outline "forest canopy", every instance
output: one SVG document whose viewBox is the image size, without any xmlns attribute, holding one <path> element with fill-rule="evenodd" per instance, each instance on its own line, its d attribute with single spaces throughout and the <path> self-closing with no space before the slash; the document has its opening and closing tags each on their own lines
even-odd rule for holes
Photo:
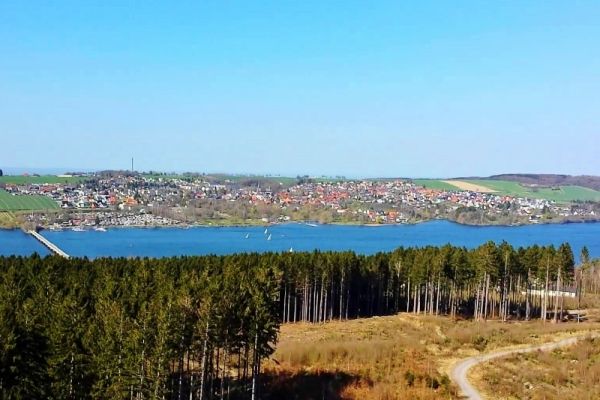
<svg viewBox="0 0 600 400">
<path fill-rule="evenodd" d="M 275 253 L 163 258 L 159 259 L 135 258 L 64 259 L 54 256 L 0 257 L 0 390 L 3 399 L 51 398 L 56 399 L 215 399 L 258 398 L 261 390 L 260 378 L 261 362 L 274 351 L 280 324 L 304 321 L 312 323 L 406 312 L 459 316 L 481 320 L 488 318 L 515 319 L 560 318 L 563 294 L 586 287 L 575 274 L 574 259 L 570 246 L 515 248 L 506 243 L 488 242 L 475 249 L 449 246 L 400 249 L 368 256 L 347 252 Z M 552 290 L 561 295 L 548 296 Z"/>
</svg>

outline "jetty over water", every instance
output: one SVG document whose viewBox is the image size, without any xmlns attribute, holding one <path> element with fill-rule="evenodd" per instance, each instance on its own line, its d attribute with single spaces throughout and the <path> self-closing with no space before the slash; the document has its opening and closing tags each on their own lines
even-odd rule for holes
<svg viewBox="0 0 600 400">
<path fill-rule="evenodd" d="M 70 257 L 67 253 L 62 250 L 57 246 L 41 235 L 36 231 L 34 230 L 30 230 L 27 232 L 31 235 L 41 243 L 52 252 L 58 255 L 67 259 L 71 258 Z"/>
</svg>

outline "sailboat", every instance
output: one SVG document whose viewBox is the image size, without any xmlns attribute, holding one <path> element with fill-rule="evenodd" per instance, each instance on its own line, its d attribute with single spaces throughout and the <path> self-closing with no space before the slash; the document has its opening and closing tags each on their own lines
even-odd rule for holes
<svg viewBox="0 0 600 400">
<path fill-rule="evenodd" d="M 268 228 L 266 228 L 264 232 L 265 236 L 268 232 Z"/>
<path fill-rule="evenodd" d="M 247 239 L 249 238 L 249 234 L 248 232 L 245 236 L 246 240 Z"/>
<path fill-rule="evenodd" d="M 290 247 L 289 252 L 292 253 L 293 251 L 293 247 Z"/>
<path fill-rule="evenodd" d="M 269 236 L 267 238 L 268 241 L 270 241 L 272 236 L 270 233 Z"/>
</svg>

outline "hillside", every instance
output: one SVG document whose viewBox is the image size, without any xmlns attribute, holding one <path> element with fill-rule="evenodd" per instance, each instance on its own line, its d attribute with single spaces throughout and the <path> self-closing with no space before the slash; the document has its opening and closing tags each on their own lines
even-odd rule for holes
<svg viewBox="0 0 600 400">
<path fill-rule="evenodd" d="M 419 179 L 412 181 L 416 184 L 431 189 L 454 191 L 464 191 L 468 190 L 483 193 L 488 193 L 518 197 L 535 198 L 544 199 L 561 203 L 568 203 L 578 201 L 589 201 L 596 202 L 600 201 L 600 191 L 594 190 L 586 187 L 569 185 L 563 186 L 537 186 L 522 184 L 517 182 L 485 179 L 474 179 L 460 180 L 456 179 L 448 180 Z"/>
<path fill-rule="evenodd" d="M 590 188 L 572 185 L 550 185 L 528 184 L 513 181 L 481 179 L 466 180 L 465 182 L 477 185 L 493 190 L 499 194 L 503 194 L 521 197 L 540 198 L 560 202 L 585 201 L 600 201 L 600 192 Z"/>
<path fill-rule="evenodd" d="M 47 197 L 39 195 L 13 195 L 4 190 L 0 189 L 0 211 L 22 211 L 45 210 L 58 209 L 59 207 L 57 203 L 51 199 Z"/>
<path fill-rule="evenodd" d="M 600 176 L 582 175 L 576 176 L 552 174 L 502 174 L 498 175 L 494 175 L 487 178 L 476 178 L 479 179 L 485 179 L 517 182 L 528 185 L 553 186 L 580 186 L 596 190 L 600 190 Z"/>
<path fill-rule="evenodd" d="M 564 203 L 579 201 L 589 201 L 596 202 L 600 201 L 600 177 L 592 176 L 579 176 L 538 174 L 504 174 L 487 177 L 472 177 L 454 178 L 445 180 L 431 179 L 413 179 L 414 183 L 431 189 L 460 191 L 467 190 L 484 193 L 493 193 L 512 196 L 544 199 Z"/>
</svg>

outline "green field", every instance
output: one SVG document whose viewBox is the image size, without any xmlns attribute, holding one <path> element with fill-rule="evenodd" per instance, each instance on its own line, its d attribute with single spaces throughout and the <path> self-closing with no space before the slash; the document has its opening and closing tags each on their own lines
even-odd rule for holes
<svg viewBox="0 0 600 400">
<path fill-rule="evenodd" d="M 413 179 L 412 181 L 417 185 L 425 187 L 429 189 L 445 190 L 450 191 L 461 190 L 456 187 L 441 180 L 431 179 Z"/>
<path fill-rule="evenodd" d="M 560 186 L 557 191 L 547 187 L 541 188 L 534 188 L 523 186 L 517 182 L 507 181 L 485 180 L 468 180 L 467 182 L 487 187 L 498 192 L 498 193 L 520 197 L 539 198 L 560 202 L 585 201 L 600 201 L 600 192 L 595 190 L 579 186 Z"/>
<path fill-rule="evenodd" d="M 518 182 L 495 180 L 477 179 L 479 180 L 459 180 L 461 181 L 483 186 L 493 190 L 502 195 L 508 195 L 518 197 L 539 198 L 559 202 L 588 201 L 600 201 L 600 192 L 595 190 L 579 186 L 560 186 L 556 191 L 548 187 L 540 188 L 535 188 L 523 186 Z M 441 180 L 429 179 L 414 179 L 414 183 L 428 188 L 442 190 L 457 191 L 461 189 Z"/>
<path fill-rule="evenodd" d="M 57 203 L 48 197 L 39 195 L 13 195 L 4 190 L 0 190 L 0 211 L 30 211 L 54 209 L 58 209 L 59 207 Z"/>
<path fill-rule="evenodd" d="M 63 183 L 77 183 L 86 179 L 83 177 L 59 177 L 55 175 L 27 176 L 23 175 L 6 175 L 0 177 L 0 183 L 15 184 L 19 185 L 30 184 L 42 184 L 46 183 L 50 184 Z"/>
</svg>

